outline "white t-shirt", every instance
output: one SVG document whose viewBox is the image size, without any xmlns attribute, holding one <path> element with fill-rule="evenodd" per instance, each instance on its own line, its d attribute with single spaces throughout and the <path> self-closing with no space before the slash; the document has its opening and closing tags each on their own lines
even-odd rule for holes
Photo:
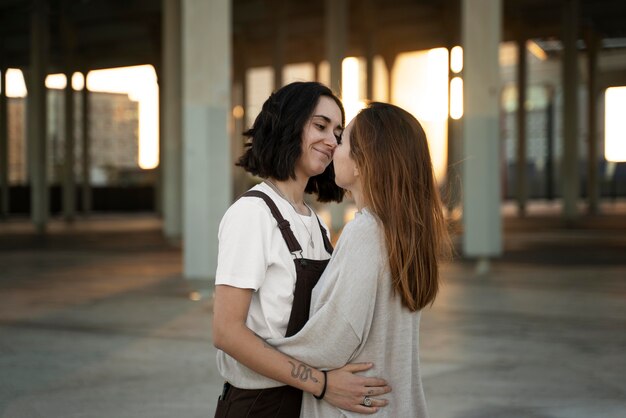
<svg viewBox="0 0 626 418">
<path fill-rule="evenodd" d="M 284 337 L 290 316 L 296 279 L 294 259 L 285 242 L 267 204 L 259 197 L 242 197 L 227 210 L 221 221 L 218 234 L 219 242 L 218 264 L 216 274 L 215 285 L 226 285 L 254 290 L 247 319 L 247 326 L 263 339 Z M 264 182 L 250 189 L 265 192 L 276 204 L 283 217 L 289 222 L 292 230 L 302 249 L 304 258 L 319 260 L 329 259 L 330 255 L 325 248 L 316 215 L 307 216 L 299 215 L 290 204 Z M 309 246 L 310 236 L 312 236 L 314 247 Z"/>
</svg>

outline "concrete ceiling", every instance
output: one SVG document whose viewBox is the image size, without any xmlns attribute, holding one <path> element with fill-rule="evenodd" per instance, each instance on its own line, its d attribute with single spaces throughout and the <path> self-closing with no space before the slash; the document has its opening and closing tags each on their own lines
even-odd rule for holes
<svg viewBox="0 0 626 418">
<path fill-rule="evenodd" d="M 150 63 L 159 66 L 161 46 L 161 0 L 43 0 L 49 19 L 49 72 L 63 71 L 69 61 L 73 70 L 93 69 Z M 348 48 L 347 55 L 363 55 L 368 42 L 375 53 L 390 58 L 401 52 L 459 44 L 459 0 L 353 0 L 349 2 Z M 283 63 L 324 60 L 325 1 L 277 0 L 233 0 L 233 46 L 235 66 L 239 68 L 255 66 L 272 65 L 277 34 L 281 31 L 284 37 Z M 504 40 L 514 40 L 521 36 L 542 41 L 558 40 L 561 30 L 563 0 L 504 0 Z M 30 13 L 34 2 L 30 0 L 0 0 L 0 67 L 29 67 Z M 592 31 L 604 40 L 604 48 L 626 48 L 626 0 L 580 0 L 580 39 Z M 560 53 L 557 48 L 549 51 L 553 55 Z"/>
</svg>

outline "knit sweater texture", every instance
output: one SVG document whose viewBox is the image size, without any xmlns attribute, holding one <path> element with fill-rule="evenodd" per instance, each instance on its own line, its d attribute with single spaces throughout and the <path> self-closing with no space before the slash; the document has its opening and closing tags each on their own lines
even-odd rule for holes
<svg viewBox="0 0 626 418">
<path fill-rule="evenodd" d="M 311 317 L 303 329 L 293 337 L 267 340 L 270 344 L 288 355 L 317 368 L 331 370 L 353 362 L 371 362 L 375 365 L 363 375 L 383 377 L 389 382 L 393 390 L 383 397 L 389 400 L 389 405 L 381 409 L 375 416 L 379 418 L 386 417 L 404 417 L 427 418 L 427 409 L 420 375 L 419 354 L 419 334 L 420 312 L 412 312 L 402 304 L 400 295 L 394 293 L 382 226 L 370 211 L 363 209 L 344 229 L 328 266 L 313 292 L 311 306 Z M 317 400 L 310 394 L 304 393 L 301 417 L 309 418 L 353 417 L 362 415 L 338 409 L 323 400 Z"/>
</svg>

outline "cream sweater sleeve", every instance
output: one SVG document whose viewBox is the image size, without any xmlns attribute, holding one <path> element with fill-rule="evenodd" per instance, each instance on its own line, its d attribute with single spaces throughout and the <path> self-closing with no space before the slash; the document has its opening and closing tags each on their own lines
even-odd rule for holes
<svg viewBox="0 0 626 418">
<path fill-rule="evenodd" d="M 374 217 L 369 212 L 363 212 L 345 227 L 336 249 L 322 277 L 314 290 L 312 301 L 311 317 L 302 330 L 293 337 L 267 340 L 267 342 L 286 354 L 317 368 L 331 369 L 343 366 L 358 354 L 362 342 L 366 340 L 372 323 L 379 280 L 381 273 L 384 248 L 381 239 L 380 229 Z"/>
</svg>

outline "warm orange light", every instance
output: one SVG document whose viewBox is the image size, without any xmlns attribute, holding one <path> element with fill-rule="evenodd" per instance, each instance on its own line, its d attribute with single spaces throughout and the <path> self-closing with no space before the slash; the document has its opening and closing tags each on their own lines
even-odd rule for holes
<svg viewBox="0 0 626 418">
<path fill-rule="evenodd" d="M 454 46 L 451 51 L 450 68 L 453 73 L 458 73 L 462 71 L 463 67 L 463 49 L 459 46 Z"/>
<path fill-rule="evenodd" d="M 62 73 L 55 74 L 51 74 L 46 77 L 45 84 L 47 88 L 52 89 L 65 89 L 67 85 L 66 75 Z M 84 86 L 84 78 L 83 74 L 79 72 L 72 73 L 72 86 L 73 90 L 78 91 L 82 90 Z"/>
<path fill-rule="evenodd" d="M 344 215 L 343 220 L 345 225 L 346 224 L 354 219 L 356 214 L 358 211 L 358 207 L 354 204 L 347 204 L 344 210 Z"/>
<path fill-rule="evenodd" d="M 626 162 L 626 86 L 622 87 L 614 87 L 606 89 L 605 98 L 605 159 L 610 162 Z"/>
<path fill-rule="evenodd" d="M 27 93 L 25 82 L 22 71 L 18 69 L 9 68 L 6 73 L 6 83 L 7 97 L 15 98 L 24 97 L 28 94 Z"/>
<path fill-rule="evenodd" d="M 244 122 L 246 126 L 251 126 L 262 108 L 263 104 L 272 92 L 274 87 L 274 71 L 272 67 L 253 67 L 246 71 L 246 78 L 245 82 L 247 87 L 245 90 L 245 98 L 246 108 L 244 114 L 245 119 Z"/>
<path fill-rule="evenodd" d="M 356 116 L 359 111 L 365 107 L 365 103 L 360 99 L 361 72 L 359 59 L 355 57 L 348 57 L 343 60 L 342 65 L 342 100 L 346 116 L 346 125 Z"/>
<path fill-rule="evenodd" d="M 389 89 L 389 84 L 388 80 L 389 74 L 386 64 L 384 60 L 381 56 L 375 56 L 373 63 L 374 78 L 373 89 L 373 100 L 378 101 L 386 102 L 390 102 L 391 100 Z"/>
<path fill-rule="evenodd" d="M 325 85 L 330 86 L 330 64 L 328 61 L 324 60 L 325 61 L 320 62 L 318 66 L 317 81 Z"/>
<path fill-rule="evenodd" d="M 330 226 L 332 225 L 332 216 L 329 209 L 328 205 L 325 205 L 316 210 L 317 212 L 318 217 L 321 218 L 322 221 L 325 225 Z"/>
<path fill-rule="evenodd" d="M 48 89 L 65 89 L 67 82 L 65 74 L 51 74 L 46 77 L 45 84 Z"/>
<path fill-rule="evenodd" d="M 313 81 L 315 76 L 315 65 L 311 63 L 297 63 L 295 64 L 289 64 L 284 66 L 282 71 L 283 85 L 286 85 L 298 81 Z"/>
<path fill-rule="evenodd" d="M 12 98 L 27 97 L 27 91 L 23 74 L 21 70 L 17 69 L 7 69 L 6 76 L 7 96 Z M 64 89 L 67 83 L 65 74 L 60 73 L 58 74 L 51 74 L 46 77 L 45 84 L 48 89 Z M 72 77 L 72 83 L 73 89 L 78 91 L 83 88 L 84 78 L 81 73 L 74 73 Z"/>
<path fill-rule="evenodd" d="M 72 86 L 74 90 L 79 91 L 83 89 L 85 84 L 85 78 L 83 74 L 79 72 L 75 72 L 72 76 Z"/>
<path fill-rule="evenodd" d="M 541 61 L 545 61 L 548 57 L 546 53 L 535 41 L 529 40 L 526 44 L 528 51 Z"/>
<path fill-rule="evenodd" d="M 427 136 L 435 173 L 438 180 L 444 179 L 447 163 L 447 126 L 449 111 L 448 95 L 449 81 L 449 70 L 448 51 L 445 47 L 430 50 L 398 54 L 392 73 L 393 79 L 393 93 L 394 103 L 402 107 L 413 114 L 423 126 Z"/>
<path fill-rule="evenodd" d="M 243 106 L 239 105 L 235 105 L 232 111 L 233 115 L 234 118 L 239 119 L 243 118 L 244 114 L 244 110 Z"/>
<path fill-rule="evenodd" d="M 454 77 L 450 83 L 450 117 L 456 120 L 460 119 L 463 115 L 463 79 L 459 77 Z"/>
<path fill-rule="evenodd" d="M 87 86 L 90 91 L 101 92 L 124 93 L 128 94 L 130 99 L 139 102 L 139 155 L 138 164 L 143 169 L 152 169 L 159 165 L 159 94 L 156 73 L 151 65 L 136 66 L 90 71 L 87 77 Z"/>
</svg>

